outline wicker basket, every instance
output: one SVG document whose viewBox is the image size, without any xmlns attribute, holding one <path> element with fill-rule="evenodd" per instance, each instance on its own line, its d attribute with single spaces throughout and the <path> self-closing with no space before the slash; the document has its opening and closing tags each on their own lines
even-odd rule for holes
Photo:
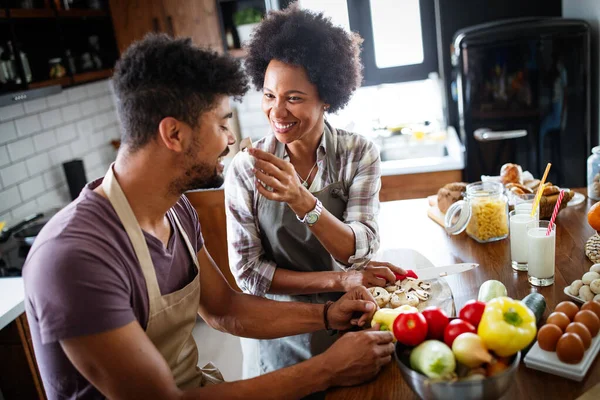
<svg viewBox="0 0 600 400">
<path fill-rule="evenodd" d="M 542 220 L 550 220 L 559 196 L 558 194 L 548 196 L 542 196 L 540 200 L 539 207 L 540 212 L 539 219 Z M 559 212 L 567 207 L 568 202 L 574 197 L 574 192 L 570 190 L 565 192 L 559 211 Z"/>
</svg>

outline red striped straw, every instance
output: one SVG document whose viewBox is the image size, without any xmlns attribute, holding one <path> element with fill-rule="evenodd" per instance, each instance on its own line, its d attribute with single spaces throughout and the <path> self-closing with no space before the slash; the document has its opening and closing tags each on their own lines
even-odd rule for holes
<svg viewBox="0 0 600 400">
<path fill-rule="evenodd" d="M 562 200 L 564 196 L 564 190 L 561 190 L 559 194 L 558 198 L 553 211 L 550 222 L 547 229 L 546 236 L 549 236 L 553 227 L 555 223 L 555 220 L 560 209 L 560 207 Z"/>
</svg>

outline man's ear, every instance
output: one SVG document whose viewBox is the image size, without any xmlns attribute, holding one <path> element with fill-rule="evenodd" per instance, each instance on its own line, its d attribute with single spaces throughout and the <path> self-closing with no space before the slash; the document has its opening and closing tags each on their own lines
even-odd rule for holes
<svg viewBox="0 0 600 400">
<path fill-rule="evenodd" d="M 183 134 L 182 130 L 183 126 L 182 122 L 172 117 L 165 117 L 160 121 L 158 129 L 159 139 L 165 147 L 169 149 L 174 151 L 179 152 L 183 151 Z"/>
</svg>

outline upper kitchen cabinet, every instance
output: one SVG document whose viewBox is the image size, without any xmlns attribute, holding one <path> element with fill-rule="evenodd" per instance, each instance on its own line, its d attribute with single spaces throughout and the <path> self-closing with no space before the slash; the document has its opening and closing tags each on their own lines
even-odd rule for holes
<svg viewBox="0 0 600 400">
<path fill-rule="evenodd" d="M 114 30 L 120 53 L 124 52 L 131 43 L 142 38 L 149 32 L 166 32 L 166 20 L 164 16 L 162 4 L 162 0 L 130 0 L 126 1 L 120 0 L 110 0 L 110 8 L 113 22 Z"/>
<path fill-rule="evenodd" d="M 149 32 L 162 32 L 177 37 L 191 37 L 196 45 L 210 47 L 221 52 L 223 48 L 219 23 L 219 18 L 215 0 L 110 0 L 111 11 L 114 23 L 114 28 L 120 52 L 124 51 L 133 41 L 141 39 Z"/>
<path fill-rule="evenodd" d="M 224 43 L 228 53 L 236 57 L 241 57 L 245 56 L 245 51 L 243 48 L 244 43 L 249 39 L 253 30 L 259 22 L 263 19 L 266 13 L 265 0 L 219 0 L 218 2 L 221 27 L 222 42 Z"/>
<path fill-rule="evenodd" d="M 63 87 L 106 78 L 112 75 L 112 69 L 118 57 L 118 52 L 107 0 L 0 0 L 0 106 L 44 96 Z"/>
</svg>

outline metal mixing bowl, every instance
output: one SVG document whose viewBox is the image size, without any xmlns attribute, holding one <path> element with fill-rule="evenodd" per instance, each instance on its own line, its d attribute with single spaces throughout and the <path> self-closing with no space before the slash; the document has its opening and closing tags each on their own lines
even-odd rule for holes
<svg viewBox="0 0 600 400">
<path fill-rule="evenodd" d="M 513 381 L 521 358 L 521 353 L 519 352 L 515 355 L 508 369 L 496 375 L 480 380 L 449 382 L 433 382 L 426 376 L 411 369 L 407 355 L 406 348 L 397 342 L 394 354 L 404 380 L 419 397 L 424 400 L 443 399 L 480 400 L 493 400 L 501 398 Z"/>
</svg>

